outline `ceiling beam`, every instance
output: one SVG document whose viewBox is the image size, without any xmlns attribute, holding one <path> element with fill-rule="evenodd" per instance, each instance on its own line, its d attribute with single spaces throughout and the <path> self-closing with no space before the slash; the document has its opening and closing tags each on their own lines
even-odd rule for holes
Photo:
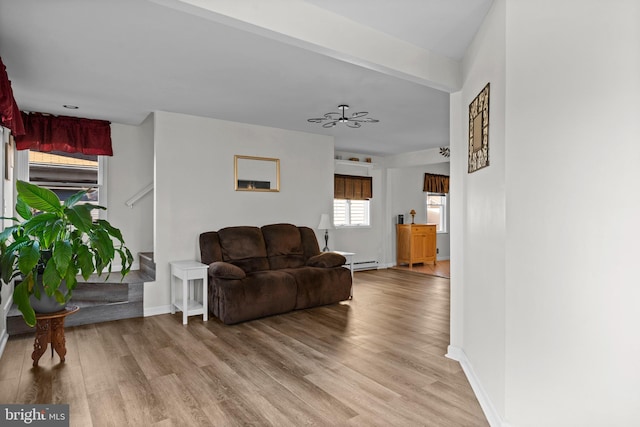
<svg viewBox="0 0 640 427">
<path fill-rule="evenodd" d="M 306 2 L 298 0 L 149 0 L 155 3 L 204 18 L 215 22 L 295 46 L 365 68 L 423 85 L 448 92 L 458 91 L 461 86 L 461 66 L 459 61 L 429 51 Z"/>
</svg>

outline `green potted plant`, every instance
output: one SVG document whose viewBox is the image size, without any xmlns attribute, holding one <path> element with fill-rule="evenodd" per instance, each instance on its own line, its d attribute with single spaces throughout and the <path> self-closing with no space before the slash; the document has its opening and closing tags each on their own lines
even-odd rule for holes
<svg viewBox="0 0 640 427">
<path fill-rule="evenodd" d="M 21 218 L 3 218 L 13 220 L 15 224 L 4 229 L 0 236 L 0 273 L 4 283 L 8 283 L 14 278 L 22 278 L 16 285 L 12 296 L 28 326 L 34 326 L 36 322 L 34 306 L 45 300 L 55 300 L 55 307 L 41 310 L 50 312 L 62 309 L 70 299 L 77 284 L 77 276 L 81 275 L 86 281 L 93 272 L 100 275 L 105 271 L 111 273 L 112 265 L 117 253 L 122 263 L 121 274 L 123 278 L 130 270 L 133 260 L 131 253 L 125 245 L 121 232 L 105 220 L 92 220 L 91 210 L 106 208 L 88 203 L 79 203 L 88 191 L 80 191 L 62 202 L 53 191 L 24 181 L 16 181 L 17 196 L 16 211 Z"/>
</svg>

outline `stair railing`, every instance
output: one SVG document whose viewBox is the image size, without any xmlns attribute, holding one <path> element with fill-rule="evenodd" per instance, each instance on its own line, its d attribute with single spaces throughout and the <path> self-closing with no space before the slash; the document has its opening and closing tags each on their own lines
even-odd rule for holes
<svg viewBox="0 0 640 427">
<path fill-rule="evenodd" d="M 154 184 L 152 183 L 145 187 L 133 196 L 128 200 L 124 203 L 130 208 L 133 208 L 133 205 L 147 194 L 153 190 L 154 188 Z"/>
</svg>

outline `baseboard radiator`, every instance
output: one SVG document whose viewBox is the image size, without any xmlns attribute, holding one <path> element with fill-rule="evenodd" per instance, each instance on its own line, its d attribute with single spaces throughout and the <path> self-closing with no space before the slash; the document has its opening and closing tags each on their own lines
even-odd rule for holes
<svg viewBox="0 0 640 427">
<path fill-rule="evenodd" d="M 378 261 L 372 260 L 370 261 L 362 261 L 354 262 L 353 267 L 355 271 L 378 269 L 379 265 Z"/>
</svg>

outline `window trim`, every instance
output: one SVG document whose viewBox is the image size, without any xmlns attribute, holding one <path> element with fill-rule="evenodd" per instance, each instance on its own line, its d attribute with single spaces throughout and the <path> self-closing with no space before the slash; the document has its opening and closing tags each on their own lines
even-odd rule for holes
<svg viewBox="0 0 640 427">
<path fill-rule="evenodd" d="M 443 206 L 443 222 L 444 226 L 442 231 L 435 230 L 437 234 L 449 234 L 448 207 L 448 193 L 429 192 L 425 192 L 425 213 L 427 224 L 428 222 L 428 212 L 429 206 Z M 443 196 L 445 199 L 445 204 L 431 205 L 428 202 L 428 197 L 431 196 Z"/>
<path fill-rule="evenodd" d="M 334 207 L 332 218 L 333 226 L 336 228 L 342 228 L 340 229 L 348 228 L 361 229 L 368 228 L 372 228 L 371 221 L 371 200 L 366 199 L 364 200 L 357 200 L 349 199 L 333 198 L 335 207 L 335 200 L 344 200 L 347 204 L 350 214 L 350 203 L 354 201 L 366 203 L 366 216 L 369 224 L 336 224 L 335 219 L 335 209 Z"/>
</svg>

